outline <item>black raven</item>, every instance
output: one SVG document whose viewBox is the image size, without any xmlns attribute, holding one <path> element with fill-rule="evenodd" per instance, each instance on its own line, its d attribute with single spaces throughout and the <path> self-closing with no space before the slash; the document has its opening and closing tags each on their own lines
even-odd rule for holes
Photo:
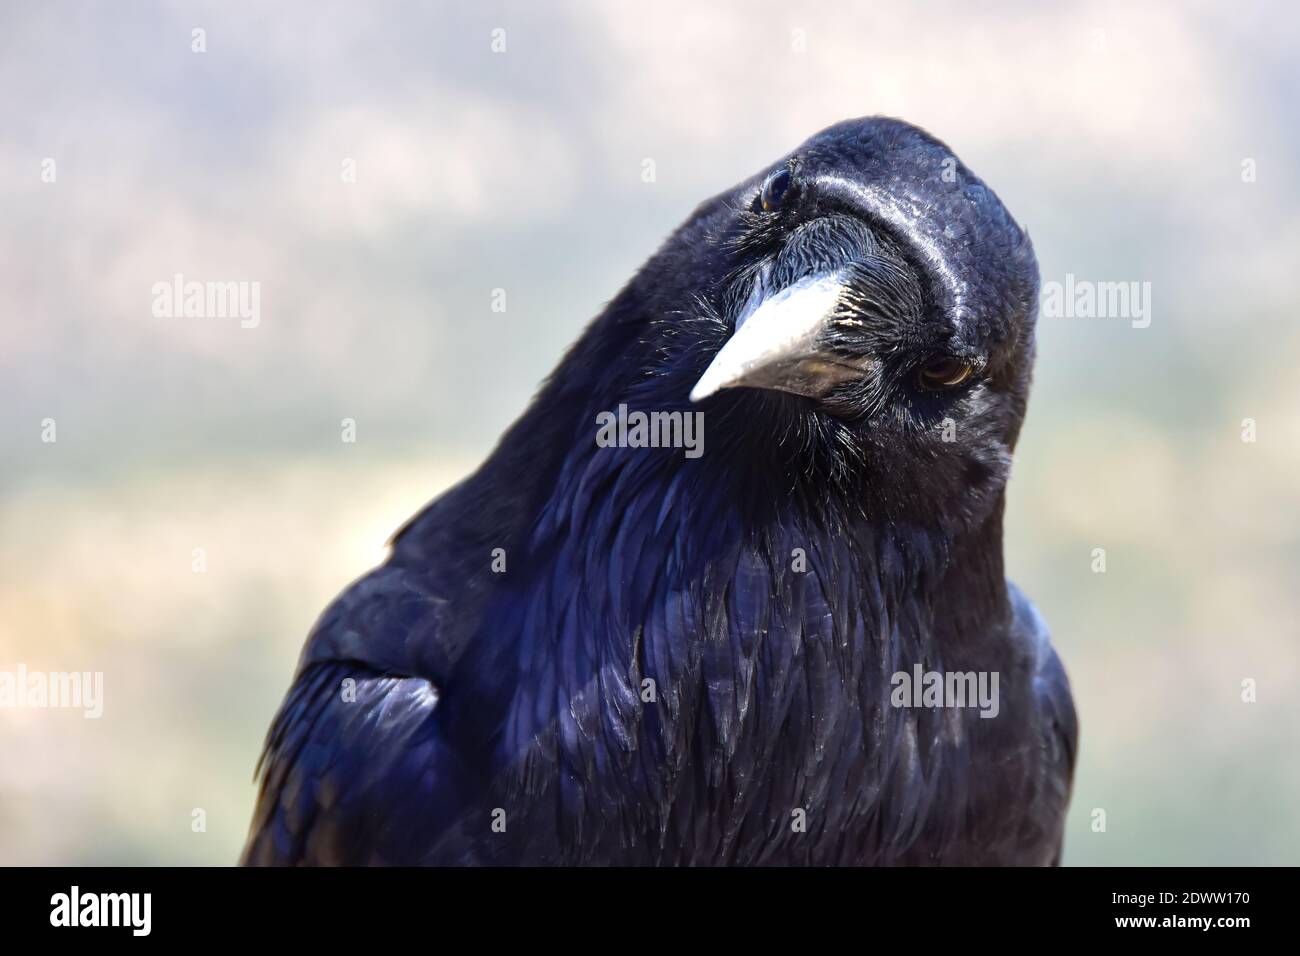
<svg viewBox="0 0 1300 956">
<path fill-rule="evenodd" d="M 831 126 L 756 176 L 698 207 L 588 328 L 479 470 L 426 508 L 395 535 L 389 560 L 347 589 L 319 618 L 264 747 L 259 796 L 243 861 L 253 864 L 1051 864 L 1059 861 L 1078 732 L 1067 680 L 1036 610 L 1003 575 L 1003 493 L 1031 382 L 1039 272 L 1029 239 L 1000 202 L 941 142 L 902 121 L 870 117 Z M 663 442 L 628 437 L 627 422 L 639 411 Z M 702 414 L 695 453 L 672 444 Z M 617 412 L 623 419 L 614 441 L 598 441 L 598 429 Z"/>
</svg>

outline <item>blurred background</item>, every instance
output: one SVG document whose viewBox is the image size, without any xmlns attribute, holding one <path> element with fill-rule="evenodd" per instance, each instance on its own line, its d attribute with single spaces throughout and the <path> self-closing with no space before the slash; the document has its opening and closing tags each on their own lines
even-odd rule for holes
<svg viewBox="0 0 1300 956">
<path fill-rule="evenodd" d="M 1083 735 L 1064 861 L 1069 864 L 1300 863 L 1300 419 L 1295 287 L 1300 254 L 1299 12 L 1286 2 L 1128 4 L 715 2 L 597 3 L 53 3 L 0 8 L 0 670 L 103 671 L 105 713 L 0 708 L 0 863 L 232 864 L 244 841 L 261 741 L 314 617 L 347 582 L 382 558 L 387 537 L 407 516 L 478 463 L 586 323 L 692 208 L 839 119 L 877 113 L 901 116 L 942 137 L 994 189 L 1033 236 L 1045 281 L 1149 281 L 1152 321 L 1043 317 L 1035 389 L 1009 492 L 1008 568 L 1046 616 L 1073 683 Z M 260 283 L 260 323 L 154 315 L 154 284 L 184 279 Z"/>
</svg>

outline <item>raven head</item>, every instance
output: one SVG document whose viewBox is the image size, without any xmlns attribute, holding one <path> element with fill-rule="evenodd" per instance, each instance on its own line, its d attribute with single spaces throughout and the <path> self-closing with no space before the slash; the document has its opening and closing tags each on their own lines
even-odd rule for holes
<svg viewBox="0 0 1300 956">
<path fill-rule="evenodd" d="M 1000 496 L 1025 408 L 1032 360 L 1039 274 L 1030 241 L 995 195 L 939 141 L 902 121 L 871 117 L 833 125 L 757 176 L 700 208 L 695 218 L 716 251 L 711 258 L 715 282 L 696 300 L 709 315 L 695 344 L 669 379 L 695 378 L 688 395 L 712 420 L 760 439 L 746 442 L 750 455 L 766 441 L 773 458 L 804 474 L 820 471 L 899 518 L 941 512 L 975 521 L 987 515 Z M 717 449 L 718 427 L 709 428 Z"/>
</svg>

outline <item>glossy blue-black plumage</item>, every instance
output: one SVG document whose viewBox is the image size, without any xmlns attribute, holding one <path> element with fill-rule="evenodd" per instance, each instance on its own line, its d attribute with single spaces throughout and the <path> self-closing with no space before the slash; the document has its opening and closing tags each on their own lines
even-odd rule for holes
<svg viewBox="0 0 1300 956">
<path fill-rule="evenodd" d="M 1067 681 L 1036 612 L 1002 576 L 1002 494 L 1029 387 L 1037 274 L 1029 241 L 991 192 L 934 139 L 899 121 L 872 119 L 840 124 L 694 213 L 590 327 L 481 469 L 419 514 L 396 536 L 389 562 L 349 588 L 318 621 L 265 747 L 261 791 L 244 859 L 250 863 L 654 863 L 743 864 L 1050 863 L 1058 860 L 1077 734 Z M 706 453 L 690 460 L 678 449 L 601 448 L 595 443 L 596 413 L 618 407 L 694 411 L 685 396 L 725 339 L 761 266 L 785 284 L 827 264 L 852 267 L 855 311 L 837 348 L 874 357 L 871 373 L 823 402 L 749 388 L 725 391 L 704 402 Z M 985 720 L 973 709 L 892 707 L 890 676 L 920 663 L 925 669 L 999 673 L 1000 714 Z M 978 362 L 979 381 L 949 396 L 915 390 L 912 369 L 937 348 Z M 754 200 L 771 171 L 789 170 L 778 211 Z M 944 420 L 956 423 L 956 441 L 934 437 Z"/>
</svg>

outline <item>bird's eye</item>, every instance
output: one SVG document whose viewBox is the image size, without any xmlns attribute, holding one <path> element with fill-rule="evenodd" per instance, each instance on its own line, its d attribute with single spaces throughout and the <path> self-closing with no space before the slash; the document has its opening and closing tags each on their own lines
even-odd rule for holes
<svg viewBox="0 0 1300 956">
<path fill-rule="evenodd" d="M 761 207 L 764 211 L 771 212 L 776 210 L 780 205 L 787 191 L 791 178 L 789 169 L 782 169 L 768 177 L 763 186 L 759 198 Z"/>
<path fill-rule="evenodd" d="M 937 356 L 928 360 L 920 369 L 919 375 L 922 385 L 931 389 L 953 388 L 966 382 L 974 371 L 973 366 L 967 361 L 951 356 Z"/>
</svg>

